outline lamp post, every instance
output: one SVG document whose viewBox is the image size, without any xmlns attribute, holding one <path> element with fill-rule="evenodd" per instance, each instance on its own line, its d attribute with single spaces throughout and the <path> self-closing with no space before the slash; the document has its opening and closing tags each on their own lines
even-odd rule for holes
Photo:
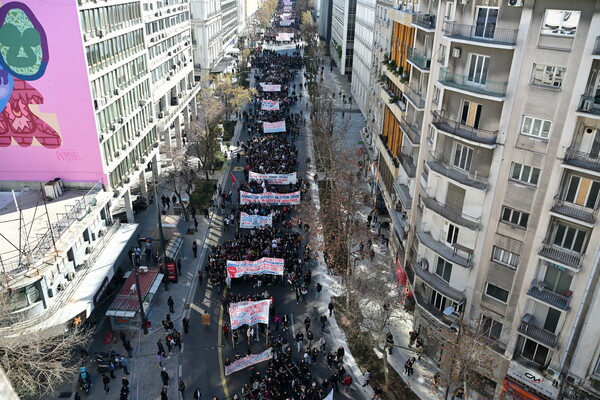
<svg viewBox="0 0 600 400">
<path fill-rule="evenodd" d="M 141 295 L 141 289 L 139 281 L 138 268 L 136 261 L 136 254 L 132 252 L 132 263 L 135 276 L 135 281 L 136 289 L 139 305 L 143 332 L 146 336 L 148 333 L 147 322 L 144 309 L 142 296 Z"/>
</svg>

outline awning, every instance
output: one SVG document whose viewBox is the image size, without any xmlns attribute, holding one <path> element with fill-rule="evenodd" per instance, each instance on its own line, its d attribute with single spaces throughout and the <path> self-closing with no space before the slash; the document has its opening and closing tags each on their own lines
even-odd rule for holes
<svg viewBox="0 0 600 400">
<path fill-rule="evenodd" d="M 106 313 L 107 316 L 113 316 L 127 318 L 134 318 L 139 309 L 139 304 L 138 291 L 144 301 L 147 295 L 156 291 L 152 292 L 152 288 L 159 287 L 162 276 L 157 268 L 147 268 L 143 270 L 139 268 L 138 276 L 139 288 L 136 284 L 135 274 L 131 274 L 113 301 Z"/>
<path fill-rule="evenodd" d="M 85 318 L 89 317 L 94 307 L 94 298 L 106 279 L 111 280 L 115 271 L 114 265 L 118 263 L 122 255 L 127 258 L 126 250 L 137 233 L 139 226 L 138 224 L 121 224 L 96 261 L 85 274 L 76 274 L 75 279 L 70 285 L 77 285 L 77 287 L 69 299 L 61 306 L 60 311 L 56 312 L 47 319 L 41 324 L 41 328 L 44 329 L 64 324 L 78 315 L 85 315 Z M 67 286 L 67 291 L 71 288 Z"/>
</svg>

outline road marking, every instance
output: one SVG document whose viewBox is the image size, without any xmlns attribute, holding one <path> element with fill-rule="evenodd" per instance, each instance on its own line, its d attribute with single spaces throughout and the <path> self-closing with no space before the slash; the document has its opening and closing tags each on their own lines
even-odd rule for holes
<svg viewBox="0 0 600 400">
<path fill-rule="evenodd" d="M 223 316 L 224 312 L 223 307 L 219 304 L 220 311 L 219 316 L 218 329 L 217 333 L 218 337 L 218 343 L 217 341 L 218 350 L 219 366 L 221 382 L 223 389 L 225 398 L 229 398 L 229 395 L 226 378 L 225 379 L 224 363 L 223 365 L 222 343 L 223 337 L 221 333 L 222 332 Z M 227 289 L 228 288 L 224 288 L 222 296 L 226 298 Z"/>
<path fill-rule="evenodd" d="M 182 342 L 181 347 L 180 353 L 182 353 L 184 349 L 185 343 L 183 343 Z"/>
<path fill-rule="evenodd" d="M 179 376 L 181 379 L 182 373 L 182 365 L 180 364 L 178 368 L 179 368 Z"/>
<path fill-rule="evenodd" d="M 244 167 L 239 166 L 235 166 L 231 169 L 235 172 L 239 171 L 243 171 L 244 169 Z"/>
</svg>

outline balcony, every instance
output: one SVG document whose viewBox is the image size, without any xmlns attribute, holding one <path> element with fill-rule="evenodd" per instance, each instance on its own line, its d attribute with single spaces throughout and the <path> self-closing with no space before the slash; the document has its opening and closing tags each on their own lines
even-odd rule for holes
<svg viewBox="0 0 600 400">
<path fill-rule="evenodd" d="M 425 99 L 422 93 L 418 92 L 418 93 L 413 90 L 412 88 L 408 87 L 406 87 L 404 92 L 403 93 L 406 98 L 413 104 L 416 109 L 420 110 L 424 109 L 425 105 Z"/>
<path fill-rule="evenodd" d="M 447 38 L 467 41 L 486 46 L 503 47 L 515 47 L 518 33 L 518 29 L 514 29 L 498 28 L 493 25 L 489 26 L 460 24 L 453 21 L 444 22 L 443 31 Z"/>
<path fill-rule="evenodd" d="M 493 131 L 471 127 L 449 118 L 443 117 L 443 111 L 433 111 L 433 125 L 438 129 L 444 132 L 469 140 L 488 145 L 495 145 L 497 140 L 498 131 Z"/>
<path fill-rule="evenodd" d="M 600 98 L 596 97 L 582 95 L 579 104 L 577 111 L 582 113 L 591 114 L 595 116 L 600 116 Z"/>
<path fill-rule="evenodd" d="M 443 312 L 434 307 L 433 305 L 426 301 L 424 297 L 420 293 L 415 291 L 413 293 L 415 301 L 418 306 L 419 307 L 424 310 L 432 316 L 439 322 L 450 328 L 451 323 L 443 313 Z"/>
<path fill-rule="evenodd" d="M 419 278 L 437 291 L 459 303 L 465 300 L 465 293 L 450 286 L 449 284 L 436 274 L 432 273 L 428 270 L 429 265 L 426 259 L 422 259 L 420 262 L 415 264 L 414 269 L 416 274 Z"/>
<path fill-rule="evenodd" d="M 436 199 L 428 197 L 422 197 L 421 201 L 422 201 L 425 207 L 440 215 L 454 223 L 465 227 L 471 230 L 479 230 L 479 218 L 472 217 L 460 212 L 456 211 L 437 201 Z"/>
<path fill-rule="evenodd" d="M 597 172 L 600 172 L 600 158 L 593 156 L 588 153 L 579 151 L 573 147 L 569 147 L 565 153 L 564 162 L 567 164 L 586 169 Z"/>
<path fill-rule="evenodd" d="M 596 220 L 597 209 L 593 209 L 577 204 L 565 201 L 556 196 L 554 203 L 550 210 L 552 212 L 568 217 L 573 218 L 586 223 L 590 224 L 594 224 Z"/>
<path fill-rule="evenodd" d="M 532 297 L 541 301 L 553 307 L 566 311 L 570 309 L 569 305 L 571 300 L 571 295 L 567 296 L 559 294 L 545 288 L 546 284 L 542 281 L 533 280 L 530 288 L 527 294 Z"/>
<path fill-rule="evenodd" d="M 412 204 L 412 198 L 410 194 L 409 187 L 405 185 L 400 183 L 396 180 L 394 180 L 393 186 L 400 202 L 404 210 L 411 210 Z"/>
<path fill-rule="evenodd" d="M 414 164 L 414 160 L 412 156 L 407 155 L 400 153 L 398 155 L 398 159 L 400 163 L 409 177 L 410 179 L 415 178 L 416 174 L 416 165 Z"/>
<path fill-rule="evenodd" d="M 499 82 L 490 80 L 486 80 L 481 83 L 474 82 L 473 79 L 465 75 L 456 74 L 450 71 L 446 68 L 440 68 L 439 78 L 439 82 L 448 87 L 469 92 L 477 95 L 481 95 L 503 100 L 506 95 L 507 82 Z"/>
<path fill-rule="evenodd" d="M 530 338 L 551 348 L 555 349 L 558 345 L 558 335 L 535 326 L 531 323 L 527 321 L 533 321 L 532 315 L 526 313 L 518 329 L 518 332 Z"/>
<path fill-rule="evenodd" d="M 455 181 L 461 184 L 469 186 L 479 190 L 487 191 L 488 187 L 488 182 L 486 177 L 479 176 L 478 174 L 472 174 L 466 171 L 448 166 L 445 161 L 437 159 L 432 156 L 434 158 L 426 163 L 432 171 Z"/>
<path fill-rule="evenodd" d="M 426 31 L 434 31 L 436 23 L 436 15 L 427 14 L 421 13 L 415 13 L 412 17 L 412 24 L 419 28 L 420 28 Z"/>
<path fill-rule="evenodd" d="M 584 254 L 575 253 L 564 249 L 553 246 L 547 243 L 543 243 L 542 249 L 538 253 L 539 256 L 562 265 L 568 267 L 577 271 L 580 269 L 584 256 Z"/>
<path fill-rule="evenodd" d="M 409 124 L 403 116 L 400 121 L 400 125 L 402 130 L 412 143 L 414 145 L 419 145 L 421 140 L 420 133 L 418 129 L 415 125 Z"/>
<path fill-rule="evenodd" d="M 423 55 L 417 52 L 416 48 L 410 48 L 408 52 L 408 61 L 415 65 L 420 69 L 426 71 L 430 71 L 431 62 L 431 58 L 426 57 Z"/>
<path fill-rule="evenodd" d="M 419 230 L 417 232 L 417 236 L 420 243 L 432 250 L 440 256 L 454 264 L 456 264 L 469 269 L 472 265 L 471 257 L 469 256 L 468 258 L 458 255 L 456 247 L 454 249 L 445 244 L 434 239 L 430 234 L 430 233 Z M 459 245 L 457 246 L 464 247 Z"/>
</svg>

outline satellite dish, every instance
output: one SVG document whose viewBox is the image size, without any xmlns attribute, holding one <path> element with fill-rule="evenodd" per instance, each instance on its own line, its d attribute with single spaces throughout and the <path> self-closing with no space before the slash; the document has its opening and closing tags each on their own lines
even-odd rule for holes
<svg viewBox="0 0 600 400">
<path fill-rule="evenodd" d="M 455 311 L 455 308 L 452 306 L 448 306 L 450 307 L 445 308 L 443 312 L 444 315 L 448 316 L 452 315 Z"/>
</svg>

